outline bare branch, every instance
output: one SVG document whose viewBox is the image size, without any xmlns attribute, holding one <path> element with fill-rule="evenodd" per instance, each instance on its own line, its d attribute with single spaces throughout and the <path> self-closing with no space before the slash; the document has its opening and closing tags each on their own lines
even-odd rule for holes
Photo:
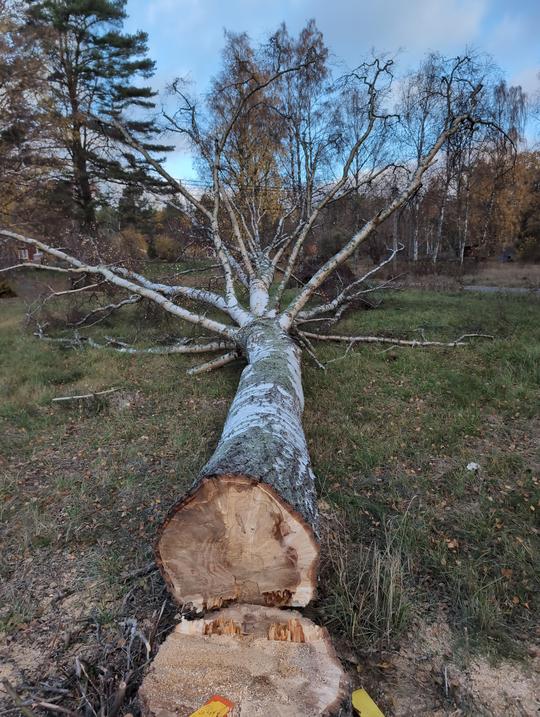
<svg viewBox="0 0 540 717">
<path fill-rule="evenodd" d="M 194 287 L 188 287 L 180 285 L 172 285 L 154 282 L 151 281 L 139 273 L 127 270 L 122 267 L 115 267 L 114 272 L 136 281 L 144 287 L 153 290 L 170 297 L 182 296 L 186 298 L 208 304 L 230 315 L 233 319 L 241 321 L 245 319 L 244 315 L 230 310 L 226 302 L 224 297 L 211 291 Z"/>
<path fill-rule="evenodd" d="M 219 168 L 220 162 L 220 153 L 219 144 L 216 139 L 215 145 L 216 147 L 212 169 L 214 204 L 210 219 L 212 240 L 216 254 L 223 267 L 225 283 L 225 300 L 230 310 L 235 312 L 239 315 L 244 314 L 244 318 L 240 320 L 240 323 L 246 323 L 251 316 L 241 308 L 235 290 L 233 272 L 230 260 L 231 253 L 227 251 L 221 236 L 218 219 L 219 215 L 221 191 L 220 184 Z"/>
<path fill-rule="evenodd" d="M 331 312 L 340 307 L 343 303 L 357 297 L 361 292 L 357 292 L 352 295 L 351 293 L 354 289 L 362 284 L 370 277 L 377 272 L 384 266 L 389 263 L 394 259 L 398 252 L 404 248 L 402 244 L 392 250 L 388 257 L 363 275 L 351 283 L 339 294 L 331 301 L 325 304 L 320 305 L 308 311 L 299 312 L 298 319 L 311 319 L 325 313 Z M 370 292 L 383 287 L 375 287 L 365 290 Z"/>
<path fill-rule="evenodd" d="M 412 197 L 421 185 L 423 176 L 446 141 L 460 130 L 461 126 L 472 119 L 469 114 L 463 114 L 454 118 L 448 127 L 441 132 L 431 149 L 422 159 L 407 186 L 385 209 L 381 210 L 370 220 L 351 238 L 347 244 L 321 267 L 282 314 L 281 323 L 284 328 L 288 328 L 296 316 L 304 307 L 318 287 L 342 264 L 351 256 L 358 246 L 368 238 L 376 228 Z"/>
<path fill-rule="evenodd" d="M 103 276 L 110 283 L 147 298 L 159 305 L 166 311 L 193 324 L 199 325 L 215 333 L 234 339 L 236 332 L 235 328 L 192 312 L 174 303 L 160 292 L 140 285 L 122 277 L 107 267 L 100 265 L 96 266 L 86 264 L 62 251 L 45 244 L 41 241 L 24 236 L 5 229 L 0 228 L 0 234 L 8 238 L 30 245 L 36 246 L 49 255 L 54 257 L 86 272 Z"/>
<path fill-rule="evenodd" d="M 131 354 L 148 354 L 159 355 L 182 354 L 193 354 L 208 353 L 236 347 L 234 343 L 222 341 L 215 341 L 201 344 L 191 343 L 191 339 L 185 339 L 168 346 L 156 346 L 145 348 L 137 348 L 107 336 L 107 342 L 102 344 L 89 337 L 79 337 L 79 342 L 87 343 L 88 346 L 98 349 L 111 349 L 120 353 Z"/>
<path fill-rule="evenodd" d="M 391 344 L 397 346 L 422 347 L 451 347 L 466 346 L 467 344 L 463 339 L 472 338 L 479 338 L 494 339 L 494 336 L 485 334 L 465 334 L 450 342 L 419 340 L 407 340 L 394 338 L 375 336 L 355 336 L 329 335 L 300 331 L 300 335 L 306 338 L 323 341 L 344 342 L 351 344 L 360 343 L 382 343 Z"/>
<path fill-rule="evenodd" d="M 125 143 L 138 151 L 160 176 L 167 181 L 170 186 L 179 193 L 193 206 L 211 221 L 212 219 L 212 212 L 206 207 L 178 180 L 173 177 L 158 161 L 153 158 L 148 150 L 130 134 L 126 127 L 118 121 L 113 119 L 112 123 L 120 133 Z M 101 120 L 98 117 L 92 116 L 93 120 L 101 124 Z"/>
<path fill-rule="evenodd" d="M 225 206 L 227 210 L 231 223 L 236 241 L 246 269 L 250 278 L 254 278 L 255 274 L 254 269 L 241 234 L 236 215 L 227 194 L 226 189 L 222 193 Z"/>
<path fill-rule="evenodd" d="M 315 350 L 308 337 L 304 334 L 297 334 L 297 339 L 301 345 L 308 354 L 312 359 L 317 367 L 323 370 L 326 370 L 324 365 L 319 360 L 316 354 Z"/>
<path fill-rule="evenodd" d="M 201 373 L 206 373 L 221 367 L 237 360 L 240 356 L 239 350 L 234 350 L 219 357 L 211 361 L 204 363 L 192 368 L 186 372 L 190 375 L 197 375 Z"/>
<path fill-rule="evenodd" d="M 309 217 L 301 229 L 292 250 L 282 279 L 275 293 L 274 301 L 277 308 L 287 286 L 301 250 L 310 230 L 323 209 L 334 200 L 339 193 L 347 184 L 351 167 L 361 148 L 373 132 L 377 120 L 385 118 L 376 114 L 376 107 L 378 94 L 377 87 L 377 82 L 381 74 L 388 73 L 393 61 L 386 62 L 382 67 L 377 59 L 374 63 L 376 69 L 374 77 L 369 82 L 366 78 L 362 78 L 367 86 L 369 98 L 368 107 L 368 122 L 364 130 L 353 144 L 343 165 L 340 179 L 332 185 L 320 202 L 313 209 Z M 290 322 L 286 325 L 290 326 Z"/>
<path fill-rule="evenodd" d="M 228 252 L 224 251 L 224 246 L 219 231 L 217 216 L 219 205 L 219 180 L 218 176 L 219 160 L 219 153 L 216 152 L 216 156 L 213 167 L 214 199 L 214 207 L 212 212 L 190 192 L 182 183 L 170 175 L 160 163 L 152 157 L 148 150 L 132 136 L 120 122 L 113 120 L 113 124 L 123 137 L 125 142 L 139 152 L 145 159 L 167 182 L 210 221 L 212 238 L 215 250 L 224 270 L 226 289 L 226 302 L 229 309 L 239 315 L 241 311 L 235 292 L 231 266 L 229 259 Z M 249 317 L 246 313 L 244 320 Z M 93 118 L 98 121 L 98 118 Z"/>
<path fill-rule="evenodd" d="M 116 310 L 124 306 L 140 302 L 143 297 L 139 295 L 133 295 L 117 303 L 111 303 L 105 306 L 99 307 L 91 311 L 87 314 L 83 318 L 72 324 L 72 326 L 83 326 L 81 325 L 91 326 L 103 320 L 109 316 Z M 101 313 L 105 314 L 90 324 L 86 323 L 94 316 Z"/>
<path fill-rule="evenodd" d="M 220 340 L 203 343 L 194 343 L 192 338 L 187 337 L 179 338 L 174 344 L 162 346 L 154 346 L 142 348 L 133 347 L 132 345 L 112 337 L 105 337 L 105 343 L 101 343 L 90 337 L 82 336 L 75 330 L 73 337 L 51 337 L 44 333 L 44 326 L 38 325 L 34 334 L 41 340 L 60 344 L 66 347 L 76 349 L 86 346 L 96 349 L 109 349 L 121 353 L 133 355 L 140 354 L 165 355 L 176 354 L 197 354 L 208 353 L 230 349 L 236 349 L 236 343 Z"/>
<path fill-rule="evenodd" d="M 227 248 L 225 244 L 222 244 L 222 249 L 226 259 L 229 263 L 241 284 L 247 288 L 249 288 L 249 281 L 244 270 L 236 259 Z M 170 206 L 181 212 L 185 211 L 180 206 L 168 198 L 164 201 Z M 180 272 L 180 274 L 193 272 L 199 270 L 187 270 L 184 272 Z M 223 261 L 222 261 L 216 266 L 223 269 Z"/>
<path fill-rule="evenodd" d="M 2 268 L 0 268 L 0 273 L 8 272 L 22 268 L 26 268 L 37 269 L 45 270 L 53 272 L 70 274 L 75 273 L 84 273 L 85 269 L 70 268 L 68 269 L 49 265 L 26 262 Z"/>
<path fill-rule="evenodd" d="M 212 212 L 176 179 L 156 160 L 152 156 L 144 146 L 134 138 L 120 122 L 113 120 L 113 124 L 123 137 L 125 142 L 138 151 L 157 172 L 193 206 L 201 212 L 210 222 L 214 247 L 225 274 L 226 298 L 227 305 L 232 309 L 240 308 L 235 293 L 231 267 L 228 255 L 224 250 L 224 246 L 219 231 L 217 216 L 219 205 L 219 179 L 218 175 L 219 161 L 219 153 L 216 154 L 212 171 L 214 190 L 214 207 Z"/>
<path fill-rule="evenodd" d="M 86 394 L 71 396 L 54 397 L 51 402 L 62 402 L 76 400 L 94 399 L 98 396 L 101 396 L 116 392 L 120 390 L 119 388 L 113 388 L 109 389 Z"/>
<path fill-rule="evenodd" d="M 225 147 L 228 138 L 236 122 L 240 116 L 245 106 L 254 95 L 278 80 L 280 78 L 288 74 L 294 73 L 313 64 L 313 60 L 309 60 L 294 66 L 279 70 L 262 82 L 257 82 L 240 100 L 233 114 L 222 135 L 217 148 L 217 153 L 219 156 Z"/>
<path fill-rule="evenodd" d="M 46 298 L 48 299 L 60 296 L 68 295 L 90 290 L 98 287 L 105 283 L 104 281 L 95 283 L 72 289 L 54 292 Z"/>
<path fill-rule="evenodd" d="M 223 246 L 223 250 L 227 258 L 237 277 L 240 282 L 244 287 L 249 288 L 249 280 L 240 264 L 224 244 Z"/>
</svg>

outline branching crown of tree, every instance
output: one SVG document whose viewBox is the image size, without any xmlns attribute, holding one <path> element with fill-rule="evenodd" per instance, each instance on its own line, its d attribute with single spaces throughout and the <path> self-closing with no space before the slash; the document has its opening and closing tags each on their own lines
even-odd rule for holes
<svg viewBox="0 0 540 717">
<path fill-rule="evenodd" d="M 414 105 L 424 109 L 420 126 L 407 112 L 389 110 L 393 60 L 372 58 L 341 77 L 332 77 L 323 40 L 311 22 L 297 40 L 291 39 L 283 26 L 264 46 L 254 48 L 245 35 L 228 35 L 223 72 L 217 77 L 205 102 L 192 98 L 180 81 L 171 86 L 178 108 L 168 115 L 171 130 L 190 142 L 208 185 L 203 195 L 169 173 L 128 125 L 113 116 L 110 121 L 116 134 L 158 180 L 168 184 L 167 202 L 183 213 L 188 204 L 199 217 L 221 275 L 218 289 L 155 280 L 117 264 L 89 263 L 52 244 L 4 228 L 0 233 L 6 239 L 37 247 L 55 262 L 55 271 L 88 275 L 95 282 L 106 282 L 126 294 L 121 300 L 96 309 L 104 314 L 146 299 L 171 315 L 206 332 L 198 342 L 182 336 L 171 346 L 145 349 L 150 352 L 218 353 L 217 357 L 194 369 L 192 373 L 218 368 L 241 357 L 247 362 L 216 449 L 188 494 L 170 511 L 159 536 L 158 560 L 171 591 L 181 601 L 199 609 L 218 607 L 231 600 L 270 605 L 306 605 L 313 595 L 316 579 L 318 518 L 314 478 L 302 425 L 304 399 L 301 378 L 301 350 L 313 356 L 312 340 L 377 341 L 379 337 L 345 336 L 305 330 L 307 322 L 336 323 L 357 298 L 372 290 L 367 281 L 379 267 L 354 278 L 331 296 L 321 294 L 321 287 L 385 221 L 420 192 L 424 180 L 450 142 L 493 127 L 484 107 L 485 78 L 469 56 L 430 64 L 430 77 L 418 87 Z M 294 277 L 312 231 L 337 201 L 375 189 L 383 198 L 391 185 L 391 197 L 374 207 L 326 258 L 322 258 L 305 284 L 299 286 Z M 411 127 L 423 127 L 423 137 L 412 154 L 401 139 Z M 71 343 L 105 348 L 89 336 L 75 335 Z M 139 350 L 111 339 L 106 345 L 128 354 Z M 383 340 L 404 345 L 423 345 L 431 342 Z M 395 246 L 381 264 L 391 261 L 401 247 Z"/>
</svg>

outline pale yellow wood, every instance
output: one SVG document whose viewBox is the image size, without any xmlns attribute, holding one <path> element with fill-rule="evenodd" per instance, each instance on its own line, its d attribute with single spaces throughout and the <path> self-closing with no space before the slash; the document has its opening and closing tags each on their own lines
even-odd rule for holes
<svg viewBox="0 0 540 717">
<path fill-rule="evenodd" d="M 222 476 L 204 481 L 200 487 L 165 524 L 158 546 L 158 561 L 169 587 L 179 602 L 190 605 L 198 611 L 220 608 L 230 602 L 286 606 L 304 606 L 313 598 L 319 550 L 311 530 L 269 486 L 240 476 Z"/>
<path fill-rule="evenodd" d="M 235 705 L 231 712 L 231 717 L 293 717 L 335 715 L 346 694 L 347 680 L 333 649 L 326 629 L 318 626 L 297 612 L 254 605 L 238 605 L 193 621 L 182 621 L 161 647 L 141 687 L 140 696 L 146 717 L 187 717 L 214 694 L 223 695 Z"/>
</svg>

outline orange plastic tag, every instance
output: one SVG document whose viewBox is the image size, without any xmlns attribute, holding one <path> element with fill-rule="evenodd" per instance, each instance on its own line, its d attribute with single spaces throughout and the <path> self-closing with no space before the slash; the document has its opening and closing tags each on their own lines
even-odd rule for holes
<svg viewBox="0 0 540 717">
<path fill-rule="evenodd" d="M 209 701 L 190 716 L 191 717 L 224 717 L 229 714 L 234 706 L 234 704 L 225 698 L 215 694 Z"/>
</svg>

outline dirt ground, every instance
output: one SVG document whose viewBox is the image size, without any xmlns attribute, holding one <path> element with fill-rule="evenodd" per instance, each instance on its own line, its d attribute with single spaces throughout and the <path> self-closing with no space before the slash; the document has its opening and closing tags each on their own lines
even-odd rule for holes
<svg viewBox="0 0 540 717">
<path fill-rule="evenodd" d="M 478 271 L 470 274 L 465 273 L 462 278 L 463 285 L 479 285 L 509 287 L 540 288 L 540 263 L 536 264 L 530 263 L 525 264 L 520 262 L 509 262 L 505 263 L 493 260 L 489 260 L 484 262 L 479 262 Z"/>
<path fill-rule="evenodd" d="M 459 291 L 465 286 L 478 286 L 527 289 L 532 290 L 540 288 L 540 263 L 525 263 L 517 261 L 503 263 L 494 259 L 490 259 L 472 263 L 468 263 L 462 273 L 457 265 L 451 264 L 447 270 L 441 265 L 440 273 L 416 272 L 410 264 L 398 265 L 397 270 L 399 275 L 398 283 L 403 286 L 442 291 Z M 357 268 L 358 273 L 362 270 L 368 271 L 370 267 L 369 262 L 362 261 Z M 387 270 L 390 274 L 394 270 Z"/>
<path fill-rule="evenodd" d="M 380 670 L 374 690 L 379 692 L 381 704 L 388 706 L 389 713 L 397 717 L 411 717 L 416 714 L 434 717 L 460 717 L 464 716 L 491 717 L 501 716 L 516 717 L 532 717 L 538 715 L 540 708 L 540 652 L 535 648 L 531 648 L 530 660 L 527 665 L 504 660 L 492 665 L 485 657 L 474 656 L 467 664 L 463 662 L 463 653 L 454 650 L 452 634 L 444 615 L 440 615 L 435 621 L 428 623 L 418 619 L 403 641 L 401 649 L 396 653 L 387 653 L 379 663 Z"/>
<path fill-rule="evenodd" d="M 96 610 L 104 608 L 103 592 L 99 584 L 87 582 L 77 569 L 76 557 L 66 554 L 65 558 L 68 568 L 62 569 L 63 558 L 48 574 L 55 577 L 32 583 L 32 589 L 41 591 L 42 597 L 37 616 L 14 636 L 3 643 L 0 649 L 0 680 L 7 680 L 36 705 L 62 697 L 62 691 L 77 688 L 82 693 L 102 690 L 107 704 L 113 699 L 126 672 L 125 647 L 131 641 L 133 649 L 133 624 L 141 635 L 137 649 L 161 630 L 160 641 L 179 617 L 169 604 L 156 629 L 159 599 L 166 599 L 157 573 L 137 579 L 138 587 L 126 587 L 126 625 L 100 626 Z M 362 658 L 355 657 L 345 648 L 337 650 L 355 686 L 367 688 L 387 716 L 402 717 L 536 717 L 540 708 L 540 651 L 531 647 L 528 663 L 507 661 L 491 664 L 486 658 L 477 656 L 464 665 L 462 650 L 454 651 L 452 634 L 443 614 L 433 621 L 416 620 L 403 640 L 401 649 Z M 143 595 L 150 589 L 156 609 L 150 614 L 135 604 L 134 595 L 147 582 Z M 148 661 L 144 648 L 134 658 L 129 671 L 135 672 Z M 138 707 L 133 689 L 122 711 L 136 711 Z M 94 687 L 89 685 L 94 679 L 99 683 Z M 75 592 L 71 586 L 79 584 Z"/>
</svg>

